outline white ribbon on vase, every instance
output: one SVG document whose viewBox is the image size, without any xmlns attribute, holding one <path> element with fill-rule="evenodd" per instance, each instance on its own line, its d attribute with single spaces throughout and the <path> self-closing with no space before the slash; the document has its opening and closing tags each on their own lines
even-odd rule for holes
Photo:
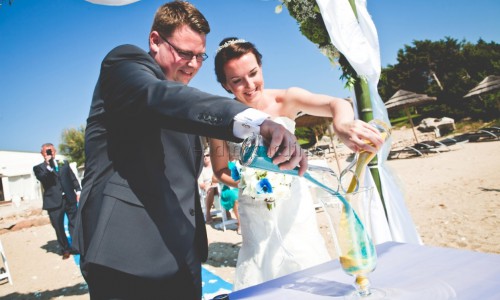
<svg viewBox="0 0 500 300">
<path fill-rule="evenodd" d="M 384 104 L 378 93 L 377 85 L 380 77 L 381 67 L 379 46 L 377 30 L 366 8 L 366 0 L 355 0 L 357 15 L 356 17 L 348 0 L 316 0 L 319 7 L 326 27 L 333 45 L 344 55 L 359 76 L 366 79 L 369 87 L 374 119 L 382 120 L 390 124 L 388 114 Z M 377 244 L 387 241 L 392 241 L 421 244 L 422 242 L 405 204 L 404 197 L 395 177 L 385 163 L 391 147 L 391 139 L 389 139 L 378 153 L 378 166 L 382 188 L 382 193 L 387 213 L 387 223 L 379 194 L 375 193 L 376 204 L 372 208 L 371 216 L 374 239 Z M 368 186 L 375 186 L 371 173 L 366 170 L 364 182 Z M 354 91 L 352 91 L 353 103 L 356 104 Z M 359 117 L 357 106 L 353 104 L 356 113 Z"/>
</svg>

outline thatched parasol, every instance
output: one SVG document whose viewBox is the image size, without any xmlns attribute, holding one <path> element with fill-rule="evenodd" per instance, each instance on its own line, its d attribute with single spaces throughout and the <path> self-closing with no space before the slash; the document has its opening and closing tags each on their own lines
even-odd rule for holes
<svg viewBox="0 0 500 300">
<path fill-rule="evenodd" d="M 295 120 L 296 124 L 296 127 L 313 127 L 317 125 L 324 125 L 328 124 L 332 122 L 332 118 L 330 117 L 322 117 L 314 116 L 303 113 L 299 113 L 299 114 Z"/>
<path fill-rule="evenodd" d="M 322 117 L 309 115 L 301 112 L 301 114 L 300 112 L 295 120 L 296 126 L 297 127 L 304 127 L 313 128 L 314 126 L 321 125 L 327 125 L 332 123 L 332 118 L 330 117 Z M 316 131 L 317 130 L 314 130 L 316 141 L 317 144 L 318 142 L 318 135 Z"/>
<path fill-rule="evenodd" d="M 417 143 L 419 142 L 415 131 L 415 127 L 408 109 L 409 107 L 421 105 L 432 101 L 436 101 L 436 97 L 431 97 L 425 94 L 419 94 L 411 92 L 404 90 L 398 90 L 385 104 L 386 108 L 390 111 L 391 110 L 397 110 L 403 108 L 405 110 L 407 117 L 411 124 L 414 136 Z"/>
<path fill-rule="evenodd" d="M 477 95 L 479 96 L 480 94 L 500 89 L 500 76 L 490 75 L 485 78 L 476 86 L 467 93 L 463 98 L 471 97 Z"/>
<path fill-rule="evenodd" d="M 334 133 L 332 123 L 333 119 L 330 117 L 324 117 L 314 116 L 303 113 L 299 113 L 298 117 L 295 119 L 296 127 L 307 127 L 312 128 L 318 125 L 327 125 L 327 129 L 330 137 L 332 147 L 334 151 L 335 159 L 340 173 L 340 164 L 339 159 L 336 152 L 334 141 Z M 316 141 L 317 145 L 319 141 L 317 132 L 314 130 L 315 137 Z"/>
<path fill-rule="evenodd" d="M 322 125 L 331 124 L 332 122 L 333 121 L 331 117 L 321 117 L 309 115 L 301 112 L 302 113 L 299 113 L 295 120 L 296 123 L 296 127 L 313 127 L 317 125 Z M 352 99 L 348 98 L 344 98 L 344 100 L 348 101 L 351 105 L 352 107 Z"/>
</svg>

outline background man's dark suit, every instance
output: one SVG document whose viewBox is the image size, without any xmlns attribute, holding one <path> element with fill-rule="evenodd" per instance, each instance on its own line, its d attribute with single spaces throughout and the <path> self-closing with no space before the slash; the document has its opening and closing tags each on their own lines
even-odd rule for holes
<svg viewBox="0 0 500 300">
<path fill-rule="evenodd" d="M 66 236 L 64 228 L 64 214 L 66 213 L 68 217 L 70 233 L 73 228 L 76 221 L 77 205 L 77 199 L 76 192 L 81 190 L 80 185 L 75 175 L 66 161 L 58 163 L 58 172 L 49 170 L 45 162 L 33 167 L 36 178 L 42 183 L 43 189 L 43 209 L 47 210 L 51 223 L 55 230 L 58 242 L 63 253 L 73 252 Z"/>
<path fill-rule="evenodd" d="M 107 267 L 141 277 L 161 279 L 176 273 L 180 267 L 187 265 L 194 277 L 200 273 L 201 264 L 207 257 L 207 244 L 206 231 L 199 199 L 197 180 L 202 168 L 202 150 L 199 137 L 195 134 L 235 141 L 232 123 L 235 115 L 248 108 L 233 100 L 208 94 L 180 83 L 166 81 L 162 70 L 149 54 L 135 46 L 125 45 L 114 49 L 105 57 L 94 93 L 86 129 L 85 147 L 87 160 L 75 234 L 75 241 L 81 254 L 81 265 L 84 276 L 90 263 Z"/>
</svg>

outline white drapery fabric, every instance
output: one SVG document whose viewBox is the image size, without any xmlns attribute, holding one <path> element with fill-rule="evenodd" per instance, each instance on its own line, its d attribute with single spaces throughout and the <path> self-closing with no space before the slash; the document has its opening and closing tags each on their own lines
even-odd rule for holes
<svg viewBox="0 0 500 300">
<path fill-rule="evenodd" d="M 378 93 L 377 87 L 381 71 L 381 67 L 378 36 L 375 26 L 366 8 L 366 0 L 355 0 L 357 13 L 356 17 L 348 0 L 316 0 L 333 45 L 345 56 L 360 78 L 366 78 L 369 87 L 374 119 L 382 120 L 390 124 L 387 111 Z M 382 202 L 379 195 L 375 192 L 376 204 L 372 208 L 372 228 L 377 244 L 390 241 L 421 244 L 422 242 L 404 202 L 404 195 L 394 175 L 386 164 L 391 145 L 390 138 L 378 153 L 378 166 L 382 188 L 382 193 L 388 218 L 385 218 Z M 374 186 L 374 182 L 370 172 L 366 169 L 364 183 L 368 186 Z M 358 116 L 358 106 L 353 105 Z M 356 98 L 353 90 L 352 99 Z"/>
<path fill-rule="evenodd" d="M 95 4 L 113 6 L 121 6 L 130 4 L 136 2 L 140 1 L 138 0 L 85 0 L 88 2 Z"/>
</svg>

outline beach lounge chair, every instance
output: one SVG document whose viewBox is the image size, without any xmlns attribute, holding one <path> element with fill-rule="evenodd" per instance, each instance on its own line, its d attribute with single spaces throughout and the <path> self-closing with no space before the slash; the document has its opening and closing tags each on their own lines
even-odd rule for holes
<svg viewBox="0 0 500 300">
<path fill-rule="evenodd" d="M 416 156 L 420 156 L 421 157 L 427 154 L 436 154 L 449 151 L 453 149 L 452 146 L 456 145 L 460 145 L 464 141 L 460 141 L 450 138 L 439 140 L 434 140 L 424 141 L 405 147 L 401 149 L 395 149 L 390 151 L 388 159 L 401 158 L 401 155 L 405 154 L 405 158 Z"/>
<path fill-rule="evenodd" d="M 324 149 L 320 147 L 315 147 L 317 146 L 310 148 L 306 150 L 307 156 L 311 158 L 324 158 L 326 154 L 325 149 Z"/>
<path fill-rule="evenodd" d="M 469 140 L 466 138 L 459 138 L 452 137 L 443 139 L 439 140 L 425 141 L 418 143 L 429 148 L 434 148 L 434 149 L 439 151 L 440 149 L 440 152 L 453 150 L 459 148 L 463 148 L 463 144 L 468 142 Z"/>
<path fill-rule="evenodd" d="M 329 155 L 331 152 L 334 152 L 334 150 L 330 144 L 323 144 L 317 143 L 315 144 L 309 148 L 306 149 L 306 152 L 311 156 L 316 156 L 321 158 L 325 156 L 328 152 Z"/>
<path fill-rule="evenodd" d="M 462 148 L 465 143 L 470 142 L 495 141 L 500 140 L 500 127 L 496 126 L 489 127 L 484 127 L 478 130 L 439 140 L 423 141 L 410 146 L 407 146 L 401 149 L 395 149 L 390 151 L 388 159 L 402 158 L 401 155 L 406 154 L 405 158 L 416 156 L 423 156 L 426 154 L 432 154 L 450 151 L 450 150 Z"/>
<path fill-rule="evenodd" d="M 387 159 L 406 158 L 415 157 L 417 156 L 422 157 L 427 154 L 437 154 L 441 152 L 439 149 L 422 143 L 419 143 L 399 149 L 395 149 L 391 150 Z"/>
<path fill-rule="evenodd" d="M 492 126 L 494 127 L 485 127 L 478 130 L 474 132 L 465 133 L 454 137 L 454 139 L 463 140 L 467 140 L 470 142 L 476 142 L 491 141 L 500 140 L 500 127 Z"/>
</svg>

